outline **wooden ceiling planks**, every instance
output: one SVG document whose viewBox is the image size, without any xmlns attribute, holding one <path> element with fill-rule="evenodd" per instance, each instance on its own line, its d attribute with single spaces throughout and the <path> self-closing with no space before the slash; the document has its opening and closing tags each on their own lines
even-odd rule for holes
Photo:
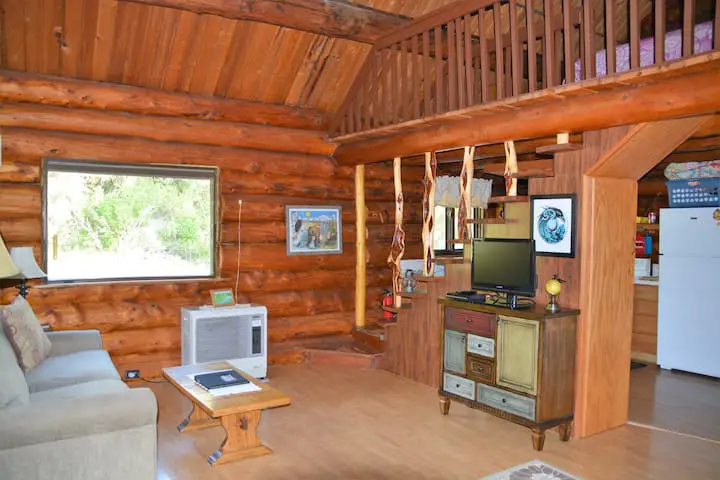
<svg viewBox="0 0 720 480">
<path fill-rule="evenodd" d="M 121 83 L 173 91 L 308 107 L 333 112 L 339 107 L 370 49 L 370 45 L 343 39 L 337 39 L 262 23 L 234 20 L 211 15 L 199 15 L 182 10 L 113 0 L 0 0 L 0 68 L 73 78 Z M 456 0 L 357 0 L 352 3 L 404 16 L 415 17 L 451 3 Z"/>
</svg>

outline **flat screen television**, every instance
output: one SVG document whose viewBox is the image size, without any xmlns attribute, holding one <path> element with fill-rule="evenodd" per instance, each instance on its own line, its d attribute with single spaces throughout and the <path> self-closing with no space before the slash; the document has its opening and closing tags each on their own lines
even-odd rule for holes
<svg viewBox="0 0 720 480">
<path fill-rule="evenodd" d="M 517 301 L 517 296 L 535 297 L 536 284 L 535 249 L 533 240 L 515 239 L 473 239 L 473 246 L 471 278 L 472 289 L 496 292 L 502 292 L 507 294 L 507 306 L 511 308 L 519 308 Z"/>
</svg>

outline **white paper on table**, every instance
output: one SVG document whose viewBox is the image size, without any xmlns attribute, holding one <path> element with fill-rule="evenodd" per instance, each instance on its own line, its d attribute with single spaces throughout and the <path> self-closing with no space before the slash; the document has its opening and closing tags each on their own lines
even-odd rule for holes
<svg viewBox="0 0 720 480">
<path fill-rule="evenodd" d="M 262 390 L 257 386 L 252 383 L 247 384 L 237 385 L 209 390 L 209 393 L 214 396 L 223 396 L 228 395 L 245 393 L 249 393 Z"/>
</svg>

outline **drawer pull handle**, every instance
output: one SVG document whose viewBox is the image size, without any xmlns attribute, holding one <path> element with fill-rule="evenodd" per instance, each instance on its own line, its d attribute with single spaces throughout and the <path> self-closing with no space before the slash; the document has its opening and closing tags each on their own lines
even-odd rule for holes
<svg viewBox="0 0 720 480">
<path fill-rule="evenodd" d="M 502 398 L 502 403 L 506 403 L 508 401 L 504 398 Z"/>
<path fill-rule="evenodd" d="M 456 388 L 460 389 L 458 388 L 460 388 L 460 384 L 456 384 Z"/>
<path fill-rule="evenodd" d="M 466 318 L 466 321 L 468 324 L 472 323 L 472 319 L 468 318 L 467 320 Z"/>
<path fill-rule="evenodd" d="M 478 373 L 479 372 L 481 372 L 485 369 L 481 368 L 477 368 Z"/>
</svg>

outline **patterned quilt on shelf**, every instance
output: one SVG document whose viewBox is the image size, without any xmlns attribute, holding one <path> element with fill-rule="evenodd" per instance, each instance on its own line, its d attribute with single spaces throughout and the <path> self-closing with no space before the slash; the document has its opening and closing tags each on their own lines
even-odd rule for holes
<svg viewBox="0 0 720 480">
<path fill-rule="evenodd" d="M 667 166 L 664 171 L 665 177 L 669 180 L 683 180 L 705 178 L 716 178 L 720 177 L 720 159 L 711 161 L 701 162 L 672 163 Z"/>
<path fill-rule="evenodd" d="M 694 32 L 694 44 L 693 53 L 698 54 L 711 51 L 713 47 L 713 23 L 709 21 L 695 25 Z M 665 61 L 672 61 L 682 57 L 682 31 L 678 29 L 666 33 L 665 42 Z M 654 65 L 654 37 L 649 37 L 640 40 L 640 67 Z M 630 71 L 630 48 L 628 43 L 616 46 L 616 73 Z M 596 78 L 607 76 L 607 58 L 606 49 L 596 52 Z M 579 58 L 575 63 L 575 81 L 580 81 L 582 77 L 581 61 Z"/>
</svg>

